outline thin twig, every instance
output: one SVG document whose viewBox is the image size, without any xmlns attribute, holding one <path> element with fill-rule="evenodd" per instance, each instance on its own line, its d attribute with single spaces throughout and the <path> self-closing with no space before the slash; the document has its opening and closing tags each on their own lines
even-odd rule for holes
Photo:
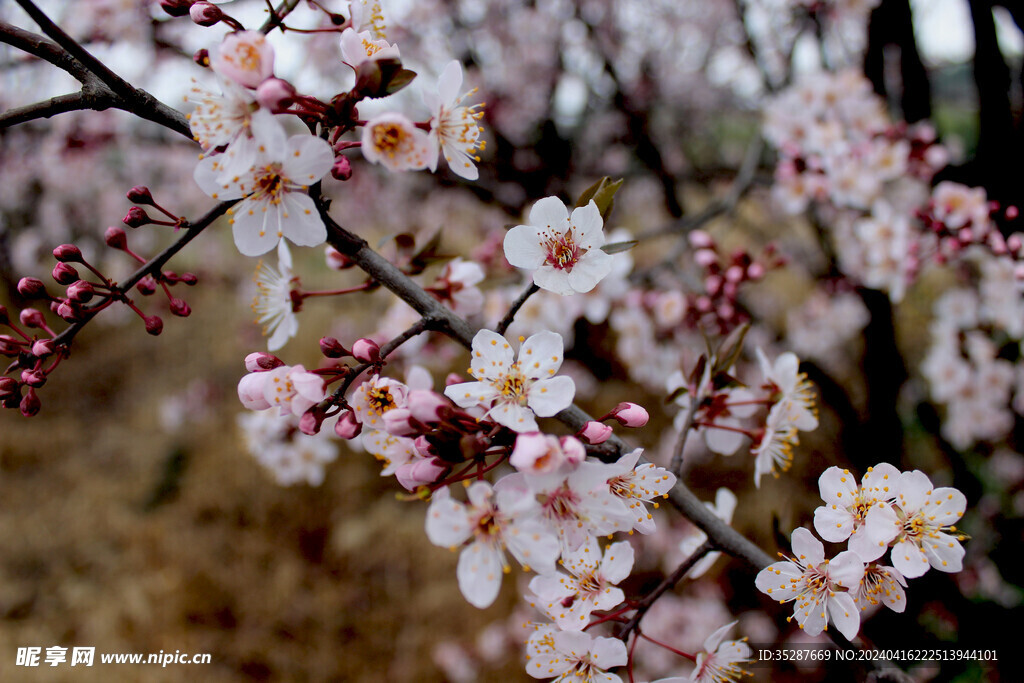
<svg viewBox="0 0 1024 683">
<path fill-rule="evenodd" d="M 714 545 L 708 540 L 701 545 L 689 556 L 667 577 L 652 591 L 637 603 L 637 610 L 630 620 L 616 636 L 625 641 L 637 627 L 652 605 L 666 592 L 672 589 L 693 567 L 697 562 L 714 549 Z"/>
<path fill-rule="evenodd" d="M 532 295 L 539 291 L 539 286 L 532 282 L 527 289 L 514 301 L 506 314 L 496 327 L 495 330 L 499 335 L 503 335 L 514 320 L 515 316 L 521 308 Z"/>
<path fill-rule="evenodd" d="M 284 0 L 271 14 L 258 31 L 267 34 L 275 28 L 283 25 L 284 18 L 294 10 L 298 4 L 298 0 Z"/>
</svg>

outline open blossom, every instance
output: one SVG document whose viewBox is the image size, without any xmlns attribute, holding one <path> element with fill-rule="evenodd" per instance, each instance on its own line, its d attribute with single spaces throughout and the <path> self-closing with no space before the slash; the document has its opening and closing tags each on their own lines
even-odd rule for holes
<svg viewBox="0 0 1024 683">
<path fill-rule="evenodd" d="M 480 161 L 478 152 L 484 150 L 485 142 L 479 137 L 483 131 L 477 122 L 483 116 L 482 103 L 469 106 L 461 106 L 464 100 L 477 91 L 474 89 L 460 95 L 463 79 L 462 66 L 456 59 L 446 65 L 439 78 L 436 92 L 424 92 L 423 98 L 432 115 L 429 137 L 432 144 L 445 158 L 452 172 L 469 180 L 477 180 L 479 173 L 475 163 Z M 437 165 L 437 153 L 429 161 L 429 169 L 435 172 Z"/>
<path fill-rule="evenodd" d="M 676 476 L 667 470 L 648 462 L 636 466 L 644 450 L 639 448 L 621 456 L 617 462 L 609 465 L 609 476 L 607 482 L 611 493 L 622 500 L 628 508 L 633 518 L 633 528 L 643 534 L 652 533 L 655 529 L 653 517 L 647 510 L 646 503 L 653 503 L 654 507 L 658 506 L 656 499 L 666 497 L 676 482 Z"/>
<path fill-rule="evenodd" d="M 906 609 L 906 581 L 901 573 L 893 567 L 879 565 L 871 563 L 866 566 L 864 578 L 860 582 L 858 586 L 851 591 L 855 604 L 863 611 L 871 606 L 878 605 L 880 602 L 894 611 L 900 613 Z"/>
<path fill-rule="evenodd" d="M 921 577 L 930 567 L 945 572 L 959 572 L 965 552 L 959 542 L 965 538 L 954 525 L 962 516 L 966 508 L 966 498 L 959 490 L 947 487 L 934 488 L 929 478 L 920 470 L 900 474 L 896 487 L 894 507 L 874 507 L 868 512 L 866 523 L 879 538 L 884 552 L 885 544 L 893 542 L 891 557 L 893 566 L 906 578 Z"/>
<path fill-rule="evenodd" d="M 226 35 L 223 41 L 210 55 L 210 66 L 217 73 L 245 87 L 255 88 L 263 81 L 273 75 L 274 51 L 265 35 L 259 31 L 238 31 Z"/>
<path fill-rule="evenodd" d="M 859 488 L 854 477 L 850 472 L 833 466 L 828 468 L 819 478 L 820 495 L 827 505 L 818 507 L 814 514 L 814 527 L 824 540 L 838 543 L 849 539 L 849 548 L 858 554 L 864 562 L 870 562 L 882 556 L 892 535 L 887 533 L 884 523 L 881 527 L 872 527 L 865 524 L 869 511 L 880 504 L 885 509 L 896 496 L 896 486 L 900 473 L 892 464 L 881 463 L 868 469 Z"/>
<path fill-rule="evenodd" d="M 477 481 L 467 489 L 467 503 L 453 500 L 447 487 L 435 492 L 427 513 L 426 532 L 432 544 L 454 548 L 464 545 L 458 561 L 457 575 L 460 591 L 469 603 L 482 609 L 493 603 L 499 591 L 502 575 L 510 569 L 505 555 L 506 549 L 523 565 L 544 573 L 554 573 L 554 563 L 559 554 L 559 543 L 547 528 L 532 517 L 537 503 L 532 497 L 517 495 L 515 491 L 494 490 L 487 482 Z"/>
<path fill-rule="evenodd" d="M 760 479 L 763 475 L 768 474 L 778 477 L 780 472 L 788 471 L 792 463 L 792 449 L 798 442 L 797 429 L 793 424 L 783 404 L 779 403 L 773 406 L 767 417 L 765 427 L 758 440 L 752 447 L 752 452 L 755 456 L 755 484 L 759 489 Z"/>
<path fill-rule="evenodd" d="M 393 172 L 423 169 L 427 167 L 433 154 L 428 135 L 425 131 L 419 129 L 406 117 L 399 113 L 390 112 L 381 114 L 368 121 L 363 129 L 361 140 L 361 150 L 365 158 L 372 163 L 378 163 Z"/>
<path fill-rule="evenodd" d="M 570 436 L 557 437 L 536 432 L 518 435 L 508 463 L 520 471 L 535 474 L 568 473 L 586 459 L 586 448 L 577 438 Z"/>
<path fill-rule="evenodd" d="M 752 651 L 745 639 L 724 641 L 726 633 L 736 625 L 735 621 L 716 630 L 704 641 L 702 651 L 696 655 L 696 666 L 688 681 L 699 683 L 723 683 L 740 680 L 746 673 L 740 664 L 750 661 Z"/>
<path fill-rule="evenodd" d="M 271 370 L 251 372 L 241 379 L 238 386 L 238 395 L 244 406 L 251 410 L 265 410 L 271 408 L 277 408 L 282 416 L 290 414 L 300 416 L 325 397 L 326 393 L 323 379 L 315 373 L 307 372 L 302 365 L 291 366 L 281 365 Z"/>
<path fill-rule="evenodd" d="M 384 465 L 380 476 L 392 476 L 402 466 L 413 461 L 417 456 L 414 440 L 410 438 L 392 435 L 382 430 L 375 429 L 362 433 L 362 445 L 367 451 Z"/>
<path fill-rule="evenodd" d="M 622 683 L 619 676 L 607 673 L 608 669 L 626 664 L 628 659 L 626 647 L 622 640 L 615 638 L 593 637 L 582 631 L 555 631 L 549 628 L 541 628 L 534 633 L 527 644 L 528 661 L 526 668 L 528 675 L 538 679 L 552 678 L 554 683 Z"/>
<path fill-rule="evenodd" d="M 556 197 L 546 197 L 535 203 L 529 214 L 529 224 L 514 227 L 505 235 L 504 246 L 506 259 L 513 266 L 533 271 L 534 283 L 539 287 L 562 295 L 589 292 L 611 271 L 613 257 L 600 249 L 605 243 L 602 216 L 593 200 L 585 206 L 574 209 L 570 215 L 565 205 Z"/>
<path fill-rule="evenodd" d="M 292 260 L 286 241 L 281 241 L 278 246 L 278 270 L 261 261 L 256 272 L 255 282 L 257 290 L 251 307 L 257 317 L 256 322 L 262 326 L 264 336 L 268 336 L 268 351 L 279 350 L 298 331 L 298 320 L 294 310 L 291 295 L 292 288 L 296 279 L 292 270 Z"/>
<path fill-rule="evenodd" d="M 235 244 L 241 253 L 248 256 L 257 256 L 274 248 L 284 236 L 299 246 L 317 246 L 326 240 L 326 228 L 312 200 L 305 192 L 308 186 L 318 181 L 329 171 L 333 161 L 333 152 L 327 142 L 313 135 L 298 135 L 285 139 L 281 130 L 264 141 L 254 166 L 249 171 L 224 182 L 221 176 L 222 168 L 217 156 L 206 157 L 196 166 L 195 179 L 202 190 L 214 199 L 225 200 L 242 198 L 241 202 L 229 210 Z"/>
<path fill-rule="evenodd" d="M 796 355 L 790 352 L 784 353 L 771 362 L 759 347 L 756 351 L 760 367 L 766 383 L 774 390 L 776 403 L 783 406 L 782 410 L 795 428 L 801 431 L 810 431 L 817 428 L 818 423 L 815 407 L 815 394 L 813 386 L 804 373 L 799 373 L 799 360 Z"/>
<path fill-rule="evenodd" d="M 759 572 L 755 581 L 757 588 L 779 602 L 795 601 L 794 616 L 801 628 L 810 636 L 816 636 L 827 628 L 827 622 L 831 621 L 847 639 L 852 639 L 860 629 L 860 614 L 850 593 L 840 590 L 856 588 L 864 574 L 864 564 L 853 551 L 844 551 L 830 561 L 825 559 L 823 545 L 807 529 L 797 528 L 792 535 L 792 547 L 795 559 L 772 564 Z"/>
<path fill-rule="evenodd" d="M 369 379 L 363 382 L 356 388 L 349 402 L 357 421 L 371 428 L 378 429 L 385 428 L 387 423 L 383 417 L 391 410 L 405 406 L 408 387 L 399 381 L 375 375 Z"/>
<path fill-rule="evenodd" d="M 538 605 L 562 630 L 579 631 L 588 625 L 593 610 L 609 610 L 620 604 L 625 598 L 624 592 L 615 585 L 629 577 L 634 561 L 634 552 L 629 542 L 624 541 L 609 545 L 603 555 L 596 539 L 590 539 L 577 550 L 563 555 L 562 564 L 569 574 L 560 572 L 533 577 L 528 587 L 539 599 Z"/>
<path fill-rule="evenodd" d="M 367 61 L 385 59 L 396 59 L 400 57 L 399 49 L 385 40 L 375 37 L 371 31 L 364 31 L 358 32 L 350 27 L 343 31 L 340 38 L 342 59 L 345 63 L 354 68 Z"/>
<path fill-rule="evenodd" d="M 513 351 L 505 338 L 489 330 L 480 330 L 473 339 L 470 374 L 479 381 L 449 385 L 444 393 L 462 409 L 479 405 L 488 408 L 487 417 L 517 432 L 531 432 L 539 430 L 534 415 L 547 418 L 570 406 L 576 391 L 572 378 L 555 376 L 563 361 L 563 345 L 561 336 L 552 332 L 540 332 L 523 341 L 517 360 L 513 361 Z"/>
</svg>

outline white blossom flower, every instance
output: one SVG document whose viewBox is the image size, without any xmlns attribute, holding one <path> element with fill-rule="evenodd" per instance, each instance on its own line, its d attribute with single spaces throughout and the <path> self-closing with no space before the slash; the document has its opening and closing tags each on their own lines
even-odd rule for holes
<svg viewBox="0 0 1024 683">
<path fill-rule="evenodd" d="M 637 466 L 644 449 L 639 448 L 621 456 L 617 462 L 610 465 L 608 483 L 609 489 L 613 495 L 623 500 L 633 516 L 633 528 L 643 534 L 649 534 L 655 531 L 653 516 L 647 510 L 646 503 L 653 503 L 654 507 L 658 506 L 656 499 L 666 497 L 676 482 L 676 476 L 666 469 L 648 462 Z"/>
<path fill-rule="evenodd" d="M 625 595 L 616 585 L 628 577 L 632 569 L 634 561 L 634 551 L 627 540 L 606 546 L 603 556 L 597 539 L 589 539 L 579 549 L 563 555 L 561 563 L 569 574 L 559 572 L 536 576 L 530 581 L 529 588 L 540 600 L 538 607 L 548 615 L 561 630 L 579 631 L 588 625 L 593 610 L 610 610 L 624 601 Z"/>
<path fill-rule="evenodd" d="M 517 432 L 530 432 L 539 430 L 534 416 L 549 417 L 570 406 L 576 391 L 572 378 L 555 376 L 563 360 L 562 336 L 551 332 L 540 332 L 523 341 L 517 360 L 513 362 L 513 352 L 510 345 L 504 337 L 486 329 L 478 332 L 472 343 L 472 359 L 469 373 L 479 381 L 449 385 L 443 392 L 461 408 L 468 408 L 479 405 L 488 408 L 487 417 Z"/>
<path fill-rule="evenodd" d="M 704 641 L 702 651 L 696 654 L 696 666 L 688 681 L 699 683 L 723 683 L 740 680 L 747 672 L 739 665 L 749 661 L 752 651 L 745 639 L 724 641 L 726 633 L 736 625 L 735 621 L 716 630 Z"/>
<path fill-rule="evenodd" d="M 384 415 L 395 408 L 401 408 L 405 406 L 408 389 L 406 385 L 396 380 L 375 375 L 363 382 L 357 387 L 349 401 L 356 421 L 369 427 L 376 429 L 382 428 L 385 424 Z"/>
<path fill-rule="evenodd" d="M 349 4 L 350 19 L 352 26 L 357 32 L 370 31 L 378 39 L 385 38 L 386 25 L 381 0 L 351 0 Z"/>
<path fill-rule="evenodd" d="M 407 117 L 398 113 L 390 112 L 381 114 L 368 121 L 363 129 L 361 148 L 364 158 L 373 163 L 381 164 L 390 171 L 395 172 L 426 169 L 432 157 L 432 150 L 428 135 L 425 131 L 419 129 Z"/>
<path fill-rule="evenodd" d="M 593 200 L 585 206 L 574 209 L 571 217 L 565 205 L 556 197 L 546 197 L 535 203 L 529 214 L 529 224 L 514 227 L 505 235 L 504 246 L 506 259 L 513 266 L 534 271 L 533 280 L 538 287 L 563 295 L 588 292 L 611 271 L 613 257 L 600 249 L 605 243 L 601 214 Z"/>
<path fill-rule="evenodd" d="M 239 381 L 238 394 L 243 406 L 251 410 L 265 410 L 269 408 L 277 408 L 282 416 L 291 414 L 299 417 L 307 410 L 324 398 L 326 394 L 323 378 L 314 373 L 306 371 L 302 365 L 290 366 L 282 365 L 268 371 L 250 372 Z"/>
<path fill-rule="evenodd" d="M 505 554 L 506 549 L 525 567 L 533 568 L 542 573 L 554 573 L 554 563 L 559 554 L 559 543 L 552 533 L 532 517 L 537 503 L 531 496 L 518 496 L 515 492 L 493 489 L 487 482 L 477 481 L 467 489 L 467 503 L 453 500 L 447 487 L 435 492 L 427 513 L 426 532 L 432 544 L 454 548 L 465 545 L 460 554 L 457 570 L 459 588 L 466 600 L 476 607 L 483 608 L 493 603 L 500 589 L 501 576 L 510 569 Z"/>
<path fill-rule="evenodd" d="M 851 590 L 855 604 L 863 611 L 881 602 L 895 612 L 902 613 L 906 607 L 906 581 L 900 572 L 892 567 L 873 564 L 866 565 L 865 574 L 858 586 Z"/>
<path fill-rule="evenodd" d="M 777 404 L 784 406 L 783 411 L 795 428 L 801 431 L 811 431 L 817 428 L 818 422 L 815 407 L 815 394 L 813 385 L 807 378 L 806 373 L 799 373 L 799 360 L 795 354 L 788 352 L 778 355 L 773 364 L 758 346 L 756 353 L 765 382 L 776 391 Z"/>
<path fill-rule="evenodd" d="M 619 676 L 607 673 L 608 669 L 626 664 L 628 659 L 626 647 L 622 640 L 614 638 L 593 637 L 584 632 L 570 631 L 553 632 L 541 628 L 531 636 L 530 643 L 538 642 L 532 647 L 528 642 L 527 674 L 538 679 L 553 678 L 552 683 L 622 683 Z"/>
<path fill-rule="evenodd" d="M 382 38 L 376 38 L 372 32 L 367 30 L 359 32 L 350 27 L 344 30 L 340 37 L 342 58 L 345 63 L 354 68 L 367 61 L 386 59 L 396 59 L 400 58 L 399 49 Z"/>
<path fill-rule="evenodd" d="M 222 183 L 222 167 L 216 156 L 203 158 L 195 169 L 195 180 L 202 190 L 215 199 L 222 200 L 243 198 L 240 203 L 228 210 L 235 243 L 241 253 L 248 256 L 257 256 L 275 248 L 283 236 L 299 246 L 317 246 L 326 240 L 326 228 L 312 200 L 305 192 L 308 186 L 320 180 L 331 168 L 334 159 L 330 144 L 314 135 L 298 135 L 285 139 L 281 130 L 279 135 L 273 134 L 260 146 L 258 158 L 251 170 Z"/>
<path fill-rule="evenodd" d="M 456 59 L 446 65 L 439 78 L 436 92 L 424 91 L 423 99 L 432 116 L 429 136 L 431 143 L 445 158 L 452 172 L 469 180 L 477 180 L 479 173 L 475 163 L 481 161 L 477 153 L 485 148 L 485 142 L 479 138 L 483 130 L 477 123 L 483 115 L 483 103 L 462 107 L 463 100 L 477 92 L 475 88 L 460 95 L 463 79 L 462 66 Z M 429 163 L 430 171 L 436 171 L 438 154 L 434 154 Z"/>
<path fill-rule="evenodd" d="M 827 622 L 831 621 L 848 640 L 854 638 L 860 628 L 860 614 L 850 594 L 840 588 L 850 589 L 856 587 L 864 574 L 864 564 L 853 551 L 844 551 L 830 561 L 825 559 L 823 545 L 808 530 L 800 527 L 791 534 L 794 559 L 775 563 L 760 571 L 754 582 L 757 588 L 779 602 L 795 601 L 794 617 L 808 636 L 816 636 L 827 628 Z"/>
<path fill-rule="evenodd" d="M 274 351 L 279 349 L 298 332 L 298 320 L 294 311 L 291 292 L 296 280 L 292 270 L 292 260 L 286 241 L 281 241 L 278 246 L 278 269 L 273 268 L 263 261 L 258 264 L 255 279 L 257 291 L 251 306 L 257 317 L 256 323 L 262 326 L 263 335 L 268 337 L 268 351 Z"/>
<path fill-rule="evenodd" d="M 859 487 L 850 471 L 833 466 L 826 469 L 819 478 L 819 492 L 826 505 L 818 507 L 814 513 L 814 526 L 819 535 L 826 541 L 838 543 L 849 539 L 849 548 L 858 554 L 864 562 L 870 562 L 882 556 L 893 536 L 883 527 L 865 525 L 869 511 L 875 507 L 889 508 L 891 502 L 896 496 L 896 484 L 900 476 L 899 470 L 887 462 L 868 468 Z"/>
<path fill-rule="evenodd" d="M 784 406 L 776 403 L 769 411 L 764 430 L 759 440 L 752 448 L 752 452 L 755 456 L 755 485 L 759 488 L 760 479 L 762 475 L 771 474 L 777 478 L 780 472 L 788 471 L 792 464 L 793 448 L 798 442 L 797 429 L 793 426 Z"/>
<path fill-rule="evenodd" d="M 375 429 L 362 433 L 361 438 L 362 444 L 366 451 L 372 455 L 384 465 L 380 476 L 389 476 L 394 475 L 398 468 L 414 460 L 417 456 L 413 439 L 389 434 L 382 430 Z"/>
<path fill-rule="evenodd" d="M 274 51 L 266 37 L 261 31 L 236 31 L 226 35 L 221 44 L 210 52 L 210 67 L 217 73 L 245 87 L 255 88 L 263 81 L 273 75 Z"/>
</svg>

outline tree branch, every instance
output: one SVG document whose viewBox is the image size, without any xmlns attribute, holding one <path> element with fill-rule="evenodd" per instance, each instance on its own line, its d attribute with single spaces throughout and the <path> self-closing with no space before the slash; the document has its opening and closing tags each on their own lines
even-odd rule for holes
<svg viewBox="0 0 1024 683">
<path fill-rule="evenodd" d="M 540 289 L 535 283 L 531 283 L 527 289 L 515 300 L 504 317 L 498 324 L 495 330 L 498 334 L 503 335 L 514 320 L 515 316 L 528 299 Z"/>
<path fill-rule="evenodd" d="M 78 92 L 62 95 L 21 107 L 14 108 L 0 114 L 0 128 L 5 128 L 41 118 L 50 118 L 56 115 L 72 111 L 88 109 L 102 111 L 114 106 L 117 101 L 113 96 L 98 95 L 88 92 L 84 89 Z"/>
</svg>

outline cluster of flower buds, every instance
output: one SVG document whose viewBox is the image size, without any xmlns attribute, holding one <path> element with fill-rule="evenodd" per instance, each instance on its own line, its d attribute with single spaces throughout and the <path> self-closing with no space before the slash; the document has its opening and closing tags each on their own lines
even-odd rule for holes
<svg viewBox="0 0 1024 683">
<path fill-rule="evenodd" d="M 585 423 L 581 429 L 577 432 L 576 436 L 591 445 L 601 444 L 608 440 L 613 434 L 613 429 L 610 425 L 604 424 L 605 421 L 614 419 L 622 426 L 630 428 L 637 428 L 645 426 L 649 419 L 649 413 L 640 405 L 629 402 L 620 402 L 614 409 L 597 420 L 592 420 Z"/>
</svg>

